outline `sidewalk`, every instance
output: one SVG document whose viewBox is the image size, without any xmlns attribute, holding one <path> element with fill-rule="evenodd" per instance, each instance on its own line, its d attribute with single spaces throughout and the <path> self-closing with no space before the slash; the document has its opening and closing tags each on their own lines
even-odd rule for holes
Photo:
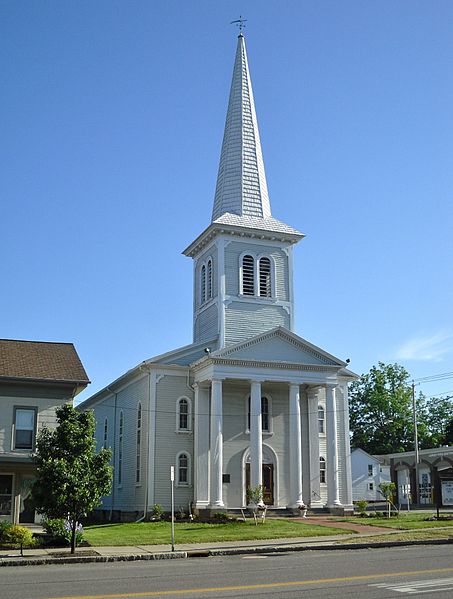
<svg viewBox="0 0 453 599">
<path fill-rule="evenodd" d="M 20 550 L 0 550 L 0 566 L 8 566 L 75 563 L 148 560 L 154 560 L 223 555 L 266 553 L 312 550 L 332 550 L 366 548 L 378 545 L 372 541 L 374 536 L 389 535 L 389 542 L 379 542 L 379 547 L 418 544 L 438 544 L 453 543 L 453 530 L 450 526 L 452 537 L 448 539 L 408 541 L 392 541 L 391 536 L 403 532 L 399 530 L 374 527 L 363 524 L 333 521 L 327 518 L 315 517 L 316 524 L 341 528 L 354 531 L 354 536 L 349 533 L 326 536 L 243 541 L 218 542 L 189 544 L 176 544 L 174 553 L 169 544 L 160 545 L 123 546 L 78 548 L 75 555 L 71 556 L 69 548 L 47 549 L 24 549 L 24 557 L 20 557 Z M 342 541 L 354 539 L 354 543 L 342 543 Z"/>
</svg>

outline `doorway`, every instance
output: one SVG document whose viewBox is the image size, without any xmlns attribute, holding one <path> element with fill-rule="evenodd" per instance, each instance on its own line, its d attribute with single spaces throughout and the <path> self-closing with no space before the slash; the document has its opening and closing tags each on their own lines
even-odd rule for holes
<svg viewBox="0 0 453 599">
<path fill-rule="evenodd" d="M 0 474 L 0 521 L 13 522 L 13 507 L 14 503 L 13 490 L 13 474 Z"/>
<path fill-rule="evenodd" d="M 274 505 L 274 465 L 270 463 L 263 463 L 262 468 L 263 499 L 264 504 L 269 506 Z M 246 468 L 246 490 L 250 485 L 250 463 L 248 462 L 245 464 Z"/>
</svg>

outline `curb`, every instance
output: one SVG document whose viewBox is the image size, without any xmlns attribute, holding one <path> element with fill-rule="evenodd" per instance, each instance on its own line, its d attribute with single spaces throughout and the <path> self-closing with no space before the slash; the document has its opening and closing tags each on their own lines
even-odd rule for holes
<svg viewBox="0 0 453 599">
<path fill-rule="evenodd" d="M 331 551 L 385 548 L 419 545 L 436 545 L 453 544 L 453 537 L 446 539 L 442 539 L 403 541 L 392 541 L 377 543 L 368 542 L 345 544 L 329 544 L 276 546 L 242 547 L 219 549 L 197 549 L 186 551 L 164 552 L 134 555 L 100 556 L 80 556 L 33 558 L 25 558 L 6 561 L 4 558 L 0 558 L 0 567 L 46 565 L 55 564 L 100 563 L 143 561 L 151 561 L 200 557 L 211 557 L 231 555 L 246 555 L 314 551 Z"/>
</svg>

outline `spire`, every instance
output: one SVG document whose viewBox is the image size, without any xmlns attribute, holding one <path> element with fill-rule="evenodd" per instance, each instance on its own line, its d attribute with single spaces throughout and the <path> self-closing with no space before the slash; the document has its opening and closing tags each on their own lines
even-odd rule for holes
<svg viewBox="0 0 453 599">
<path fill-rule="evenodd" d="M 213 222 L 224 214 L 229 213 L 242 217 L 269 218 L 271 213 L 258 128 L 244 38 L 242 32 L 238 37 L 238 41 L 224 134 L 218 174 L 212 218 Z"/>
</svg>

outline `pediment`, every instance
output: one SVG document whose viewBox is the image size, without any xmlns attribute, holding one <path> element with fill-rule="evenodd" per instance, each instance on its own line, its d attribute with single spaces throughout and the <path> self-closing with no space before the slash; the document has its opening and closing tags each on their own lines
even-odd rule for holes
<svg viewBox="0 0 453 599">
<path fill-rule="evenodd" d="M 213 353 L 211 357 L 216 357 L 234 360 L 244 360 L 270 362 L 285 362 L 295 364 L 343 367 L 347 364 L 281 326 L 268 332 L 232 346 Z"/>
</svg>

